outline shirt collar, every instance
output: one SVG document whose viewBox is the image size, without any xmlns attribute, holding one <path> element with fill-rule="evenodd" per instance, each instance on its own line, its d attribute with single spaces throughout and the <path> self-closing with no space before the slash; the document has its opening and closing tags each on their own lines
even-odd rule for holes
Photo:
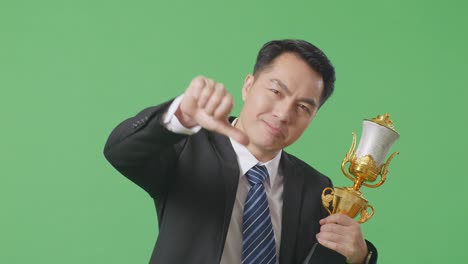
<svg viewBox="0 0 468 264">
<path fill-rule="evenodd" d="M 264 163 L 257 160 L 253 154 L 243 145 L 231 138 L 229 138 L 237 157 L 240 168 L 241 175 L 245 175 L 251 168 L 258 164 L 266 167 L 269 174 L 268 181 L 271 187 L 274 182 L 278 173 L 279 162 L 282 154 L 282 150 L 280 150 L 274 158 Z M 237 117 L 231 124 L 234 125 L 237 121 Z"/>
</svg>

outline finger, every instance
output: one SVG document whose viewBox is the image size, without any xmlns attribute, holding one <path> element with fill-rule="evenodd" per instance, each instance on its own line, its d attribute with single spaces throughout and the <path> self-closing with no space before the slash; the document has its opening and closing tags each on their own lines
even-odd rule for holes
<svg viewBox="0 0 468 264">
<path fill-rule="evenodd" d="M 329 223 L 328 224 L 322 225 L 320 229 L 320 233 L 329 233 L 336 234 L 342 236 L 343 240 L 344 241 L 352 245 L 353 244 L 360 243 L 364 240 L 361 229 L 360 225 L 356 223 L 354 225 L 350 226 L 344 226 L 339 224 Z"/>
<path fill-rule="evenodd" d="M 325 222 L 324 224 L 329 223 L 336 223 L 341 225 L 348 226 L 356 224 L 356 221 L 355 221 L 351 218 L 348 216 L 344 214 L 339 213 L 337 214 L 333 214 L 323 219 Z"/>
<path fill-rule="evenodd" d="M 213 116 L 215 119 L 219 119 L 228 117 L 228 116 L 231 111 L 233 107 L 233 99 L 231 94 L 226 94 L 222 99 L 221 103 L 220 103 L 216 109 L 213 114 Z"/>
<path fill-rule="evenodd" d="M 362 233 L 359 225 L 353 226 L 344 226 L 337 224 L 332 224 L 330 223 L 325 225 L 321 226 L 320 231 L 320 233 L 327 233 L 336 234 L 342 236 L 344 239 L 344 241 L 352 242 L 362 240 Z"/>
<path fill-rule="evenodd" d="M 353 263 L 360 263 L 367 253 L 367 246 L 362 234 L 361 228 L 359 224 L 347 216 L 343 215 L 338 218 L 338 222 L 344 222 L 351 221 L 352 225 L 343 225 L 338 223 L 328 222 L 321 226 L 320 232 L 315 236 L 320 243 L 334 250 L 347 257 Z M 329 221 L 336 221 L 337 219 L 332 218 L 330 219 L 323 219 Z"/>
<path fill-rule="evenodd" d="M 337 224 L 332 223 L 328 223 L 326 224 L 321 226 L 320 231 L 321 232 L 329 232 L 339 234 L 346 234 L 349 230 L 350 229 L 346 226 L 344 226 Z"/>
<path fill-rule="evenodd" d="M 224 85 L 220 83 L 216 83 L 214 87 L 214 89 L 205 106 L 205 112 L 209 115 L 213 115 L 214 112 L 221 102 L 223 98 L 226 93 Z"/>
<path fill-rule="evenodd" d="M 237 128 L 233 127 L 227 120 L 223 121 L 215 120 L 216 124 L 213 130 L 219 133 L 232 138 L 238 142 L 243 145 L 247 145 L 249 143 L 249 139 L 248 138 L 242 131 Z"/>
<path fill-rule="evenodd" d="M 193 116 L 195 113 L 198 107 L 197 101 L 202 89 L 205 85 L 205 81 L 203 77 L 202 76 L 198 76 L 192 80 L 185 92 L 183 96 L 182 101 L 180 105 L 180 109 L 184 116 Z"/>
<path fill-rule="evenodd" d="M 363 239 L 356 240 L 349 236 L 342 236 L 337 234 L 326 232 L 321 232 L 315 236 L 319 242 L 319 243 L 343 255 L 347 258 L 347 263 L 361 263 L 367 254 L 368 250 L 366 243 Z"/>
<path fill-rule="evenodd" d="M 198 100 L 198 105 L 200 108 L 204 108 L 208 100 L 211 96 L 214 89 L 214 81 L 209 79 L 206 79 L 205 81 L 205 85 L 202 89 L 200 96 Z"/>
<path fill-rule="evenodd" d="M 327 241 L 339 244 L 345 245 L 347 242 L 347 237 L 343 236 L 343 235 L 331 232 L 321 232 L 316 235 L 316 238 L 319 240 Z"/>
<path fill-rule="evenodd" d="M 185 95 L 191 97 L 197 101 L 200 96 L 200 94 L 203 88 L 206 84 L 205 78 L 202 76 L 198 76 L 194 78 L 189 85 L 189 86 L 185 92 Z"/>
<path fill-rule="evenodd" d="M 323 239 L 318 239 L 318 242 L 322 245 L 326 247 L 339 253 L 348 258 L 349 254 L 350 255 L 349 251 L 347 247 L 341 244 L 331 241 Z"/>
</svg>

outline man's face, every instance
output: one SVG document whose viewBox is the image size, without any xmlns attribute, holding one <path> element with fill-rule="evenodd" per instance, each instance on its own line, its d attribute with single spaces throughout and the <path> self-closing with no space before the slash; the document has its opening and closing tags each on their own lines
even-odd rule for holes
<svg viewBox="0 0 468 264">
<path fill-rule="evenodd" d="M 256 76 L 248 75 L 245 80 L 242 92 L 244 104 L 236 127 L 242 130 L 248 137 L 250 142 L 247 147 L 259 160 L 263 157 L 269 159 L 280 150 L 296 141 L 304 131 L 315 115 L 319 106 L 324 84 L 321 76 L 307 65 L 301 58 L 292 53 L 283 53 L 274 60 L 270 66 L 265 69 Z"/>
</svg>

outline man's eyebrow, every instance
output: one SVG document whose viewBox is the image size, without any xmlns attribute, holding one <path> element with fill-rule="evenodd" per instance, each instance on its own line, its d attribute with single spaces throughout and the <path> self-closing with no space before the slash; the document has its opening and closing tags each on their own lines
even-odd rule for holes
<svg viewBox="0 0 468 264">
<path fill-rule="evenodd" d="M 283 83 L 283 82 L 278 79 L 272 78 L 274 79 L 271 79 L 269 80 L 277 84 L 286 91 L 286 92 L 289 96 L 291 93 L 291 92 L 287 86 L 287 85 Z"/>
<path fill-rule="evenodd" d="M 279 86 L 285 91 L 287 95 L 291 95 L 291 91 L 289 89 L 286 84 L 284 84 L 281 80 L 273 78 L 269 80 L 275 83 Z M 299 98 L 299 100 L 309 104 L 310 105 L 314 107 L 318 106 L 318 104 L 315 98 L 309 98 L 301 97 L 303 98 Z"/>
</svg>

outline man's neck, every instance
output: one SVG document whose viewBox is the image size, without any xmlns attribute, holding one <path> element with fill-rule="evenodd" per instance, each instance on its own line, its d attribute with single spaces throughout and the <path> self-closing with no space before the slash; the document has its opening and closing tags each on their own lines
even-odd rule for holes
<svg viewBox="0 0 468 264">
<path fill-rule="evenodd" d="M 262 162 L 267 162 L 273 159 L 279 152 L 279 150 L 274 151 L 270 151 L 260 150 L 254 145 L 252 143 L 248 143 L 250 144 L 246 146 L 249 151 L 253 154 L 256 159 Z"/>
</svg>

